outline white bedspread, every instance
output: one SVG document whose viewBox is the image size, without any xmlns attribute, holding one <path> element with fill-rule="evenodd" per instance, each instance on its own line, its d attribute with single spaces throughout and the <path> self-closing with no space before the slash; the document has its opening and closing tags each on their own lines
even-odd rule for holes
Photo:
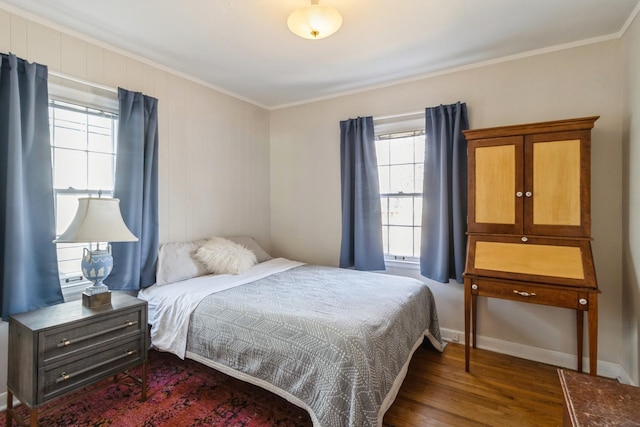
<svg viewBox="0 0 640 427">
<path fill-rule="evenodd" d="M 151 331 L 151 340 L 157 349 L 173 353 L 184 359 L 186 351 L 187 339 L 190 316 L 202 299 L 211 294 L 252 282 L 265 277 L 303 265 L 303 263 L 282 258 L 276 258 L 256 265 L 246 272 L 238 275 L 210 275 L 194 278 L 187 281 L 160 286 L 154 285 L 140 291 L 138 297 L 149 302 L 149 322 L 152 326 Z M 178 303 L 163 303 L 169 301 Z M 189 292 L 184 292 L 187 287 Z"/>
</svg>

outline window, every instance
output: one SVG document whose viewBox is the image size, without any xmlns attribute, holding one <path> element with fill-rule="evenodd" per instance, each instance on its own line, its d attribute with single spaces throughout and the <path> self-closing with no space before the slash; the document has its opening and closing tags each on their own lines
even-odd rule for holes
<svg viewBox="0 0 640 427">
<path fill-rule="evenodd" d="M 423 178 L 425 141 L 424 129 L 380 134 L 376 136 L 376 150 L 378 165 L 382 215 L 383 249 L 386 259 L 418 262 L 420 254 Z"/>
<path fill-rule="evenodd" d="M 49 99 L 49 116 L 52 153 L 54 198 L 56 218 L 56 236 L 64 232 L 74 217 L 79 197 L 98 196 L 100 191 L 104 197 L 112 197 L 114 188 L 117 129 L 118 115 L 113 112 L 67 100 Z M 73 284 L 84 280 L 80 269 L 80 265 L 83 249 L 89 244 L 68 244 L 57 244 L 58 264 L 62 286 Z"/>
</svg>

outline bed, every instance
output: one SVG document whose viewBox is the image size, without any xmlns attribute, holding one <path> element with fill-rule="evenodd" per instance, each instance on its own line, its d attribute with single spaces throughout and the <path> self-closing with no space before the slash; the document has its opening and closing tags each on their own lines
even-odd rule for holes
<svg viewBox="0 0 640 427">
<path fill-rule="evenodd" d="M 252 239 L 244 244 L 263 254 L 256 258 L 257 263 L 239 274 L 203 274 L 176 281 L 183 273 L 159 280 L 156 284 L 141 291 L 139 297 L 148 301 L 152 345 L 162 351 L 169 351 L 182 358 L 190 358 L 232 376 L 268 389 L 308 411 L 315 427 L 356 426 L 382 426 L 382 417 L 395 398 L 406 373 L 411 356 L 425 338 L 440 352 L 442 347 L 435 303 L 429 288 L 421 281 L 404 277 L 309 265 L 281 258 L 271 259 Z M 171 253 L 164 253 L 160 253 L 158 272 L 170 273 L 184 268 L 173 264 L 193 261 Z M 203 241 L 189 243 L 183 254 L 191 254 Z M 190 266 L 192 272 L 200 268 L 197 264 Z"/>
</svg>

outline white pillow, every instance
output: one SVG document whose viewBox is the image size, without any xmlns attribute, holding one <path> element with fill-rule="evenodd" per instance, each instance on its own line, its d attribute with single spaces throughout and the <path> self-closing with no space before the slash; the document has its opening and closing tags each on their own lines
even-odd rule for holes
<svg viewBox="0 0 640 427">
<path fill-rule="evenodd" d="M 221 274 L 238 274 L 247 270 L 257 263 L 256 255 L 250 250 L 241 245 L 220 237 L 213 237 L 196 250 L 195 258 L 203 264 L 210 273 Z"/>
<path fill-rule="evenodd" d="M 257 261 L 259 263 L 273 259 L 257 242 L 253 237 L 249 236 L 234 236 L 225 238 L 241 245 L 250 250 L 256 255 Z"/>
<path fill-rule="evenodd" d="M 168 243 L 161 245 L 159 249 L 156 273 L 156 284 L 160 286 L 208 274 L 207 269 L 199 262 L 194 257 L 195 253 L 200 246 L 207 241 L 203 239 L 190 242 L 180 242 Z"/>
</svg>

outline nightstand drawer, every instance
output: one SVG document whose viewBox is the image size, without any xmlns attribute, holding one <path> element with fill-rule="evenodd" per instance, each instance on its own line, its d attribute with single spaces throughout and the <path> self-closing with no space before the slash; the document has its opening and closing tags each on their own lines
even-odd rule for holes
<svg viewBox="0 0 640 427">
<path fill-rule="evenodd" d="M 145 328 L 142 310 L 137 308 L 124 312 L 117 312 L 112 315 L 100 317 L 74 324 L 72 328 L 67 325 L 47 330 L 42 333 L 44 341 L 44 352 L 42 362 L 46 365 L 55 363 L 62 358 L 73 357 L 74 354 L 105 344 L 117 345 L 124 339 L 144 333 Z"/>
<path fill-rule="evenodd" d="M 580 305 L 580 291 L 569 288 L 563 290 L 542 286 L 531 285 L 526 283 L 508 282 L 504 282 L 496 280 L 478 279 L 472 280 L 472 294 L 503 299 L 568 308 L 577 309 L 588 309 Z M 474 284 L 478 287 L 474 289 Z"/>
<path fill-rule="evenodd" d="M 138 365 L 145 361 L 146 350 L 143 346 L 146 340 L 139 334 L 124 342 L 120 342 L 116 345 L 107 345 L 94 347 L 93 351 L 73 360 L 68 360 L 56 366 L 40 369 L 44 372 L 40 377 L 44 383 L 37 389 L 42 390 L 42 395 L 38 397 L 38 401 L 46 401 L 94 382 L 98 379 L 121 372 L 129 367 Z"/>
</svg>

